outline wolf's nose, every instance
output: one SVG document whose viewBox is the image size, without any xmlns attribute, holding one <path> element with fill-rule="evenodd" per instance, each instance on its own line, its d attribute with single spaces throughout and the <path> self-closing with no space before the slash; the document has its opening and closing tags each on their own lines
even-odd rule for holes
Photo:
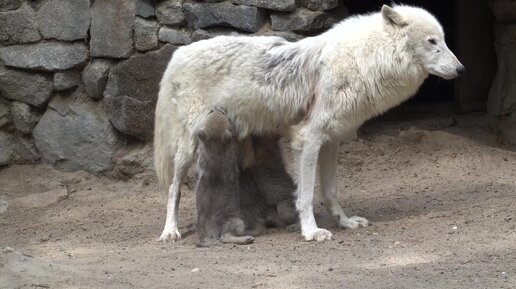
<svg viewBox="0 0 516 289">
<path fill-rule="evenodd" d="M 464 74 L 465 70 L 466 70 L 464 66 L 459 66 L 456 70 L 458 75 L 460 75 Z"/>
</svg>

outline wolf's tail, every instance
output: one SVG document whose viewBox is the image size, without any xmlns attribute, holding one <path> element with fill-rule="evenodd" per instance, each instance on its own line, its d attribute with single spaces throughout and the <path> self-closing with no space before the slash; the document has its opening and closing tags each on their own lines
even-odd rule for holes
<svg viewBox="0 0 516 289">
<path fill-rule="evenodd" d="M 173 178 L 174 162 L 174 158 L 178 148 L 178 141 L 185 129 L 182 125 L 178 110 L 177 103 L 174 97 L 176 90 L 172 84 L 162 81 L 158 97 L 155 115 L 154 144 L 154 166 L 160 187 L 166 189 L 170 186 Z"/>
</svg>

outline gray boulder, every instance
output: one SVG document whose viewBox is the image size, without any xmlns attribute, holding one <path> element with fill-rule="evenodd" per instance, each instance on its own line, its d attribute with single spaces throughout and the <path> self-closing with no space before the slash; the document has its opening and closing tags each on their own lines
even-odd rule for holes
<svg viewBox="0 0 516 289">
<path fill-rule="evenodd" d="M 134 35 L 135 48 L 139 51 L 144 51 L 153 50 L 158 48 L 158 32 L 159 26 L 156 21 L 148 20 L 138 17 L 135 22 Z"/>
<path fill-rule="evenodd" d="M 183 7 L 188 22 L 190 26 L 196 29 L 214 26 L 222 26 L 231 27 L 249 32 L 256 32 L 263 26 L 266 16 L 265 10 L 251 6 L 242 6 L 234 5 L 228 2 L 222 2 L 220 3 L 185 3 Z"/>
<path fill-rule="evenodd" d="M 61 91 L 70 89 L 78 86 L 80 82 L 80 78 L 81 78 L 79 71 L 73 70 L 68 70 L 70 71 L 56 72 L 54 75 L 54 89 L 57 91 Z"/>
<path fill-rule="evenodd" d="M 28 105 L 24 103 L 15 101 L 11 103 L 11 113 L 14 125 L 17 130 L 25 134 L 30 134 L 33 128 L 39 120 L 41 118 L 41 114 L 34 110 Z"/>
<path fill-rule="evenodd" d="M 0 128 L 10 123 L 11 123 L 11 118 L 10 111 L 8 106 L 1 102 L 0 103 Z"/>
<path fill-rule="evenodd" d="M 39 107 L 46 103 L 50 97 L 53 87 L 52 81 L 47 77 L 43 75 L 8 69 L 0 67 L 0 93 L 6 98 L 19 101 Z"/>
<path fill-rule="evenodd" d="M 243 5 L 254 6 L 256 7 L 269 9 L 277 11 L 294 11 L 297 7 L 297 5 L 296 0 L 234 0 L 232 1 L 234 4 Z"/>
<path fill-rule="evenodd" d="M 191 34 L 189 31 L 167 27 L 161 27 L 159 31 L 159 40 L 163 42 L 167 42 L 171 44 L 179 45 L 183 45 L 190 44 L 192 41 Z"/>
<path fill-rule="evenodd" d="M 216 36 L 208 31 L 202 29 L 198 29 L 194 31 L 193 32 L 191 36 L 192 40 L 192 42 L 194 42 L 212 38 Z"/>
<path fill-rule="evenodd" d="M 37 18 L 41 34 L 44 39 L 55 39 L 69 41 L 80 39 L 86 39 L 88 35 L 88 31 L 90 24 L 90 7 L 89 0 L 69 0 L 65 1 L 59 0 L 49 0 L 40 7 L 37 13 Z"/>
<path fill-rule="evenodd" d="M 24 164 L 29 163 L 33 163 L 37 162 L 41 158 L 34 144 L 34 140 L 28 136 L 16 135 L 14 137 L 14 141 L 16 145 L 14 148 L 11 163 Z"/>
<path fill-rule="evenodd" d="M 4 62 L 5 65 L 25 69 L 31 69 L 47 71 L 67 70 L 82 65 L 88 58 L 88 49 L 85 44 L 81 43 L 44 42 L 42 43 L 22 45 L 17 45 L 0 48 L 0 57 Z"/>
<path fill-rule="evenodd" d="M 49 107 L 33 131 L 35 144 L 43 160 L 53 165 L 59 169 L 70 171 L 79 170 L 84 170 L 95 173 L 107 171 L 112 168 L 112 159 L 119 144 L 119 138 L 109 121 L 102 102 L 88 101 L 79 88 L 72 96 L 63 97 L 56 95 L 49 104 Z"/>
<path fill-rule="evenodd" d="M 108 79 L 109 71 L 113 64 L 110 61 L 102 59 L 95 59 L 85 68 L 82 74 L 82 80 L 85 86 L 85 90 L 88 96 L 94 99 L 102 99 L 104 90 L 106 86 Z"/>
<path fill-rule="evenodd" d="M 185 23 L 185 16 L 183 12 L 182 7 L 184 0 L 169 0 L 165 1 L 162 1 L 156 4 L 156 15 L 159 23 L 165 25 L 179 25 Z"/>
<path fill-rule="evenodd" d="M 39 41 L 41 37 L 38 31 L 38 26 L 36 22 L 36 14 L 30 6 L 24 5 L 21 9 L 4 12 L 0 12 L 0 42 L 7 45 L 15 44 L 30 43 Z M 0 3 L 4 3 L 1 0 Z"/>
<path fill-rule="evenodd" d="M 140 139 L 147 140 L 151 138 L 154 125 L 154 113 L 159 87 L 159 83 L 172 54 L 177 48 L 171 45 L 166 45 L 161 49 L 132 57 L 127 60 L 121 62 L 111 69 L 107 86 L 104 95 L 104 99 L 109 117 L 113 125 L 122 133 L 134 136 Z"/>
<path fill-rule="evenodd" d="M 301 6 L 302 6 L 309 9 L 314 11 L 321 10 L 327 10 L 335 8 L 338 6 L 338 0 L 301 0 Z"/>
<path fill-rule="evenodd" d="M 155 16 L 154 1 L 155 0 L 137 0 L 135 10 L 136 8 L 136 15 L 141 17 L 148 18 L 154 16 Z"/>
<path fill-rule="evenodd" d="M 309 31 L 326 29 L 331 27 L 337 20 L 333 15 L 320 11 L 313 11 L 301 8 L 290 14 L 271 14 L 271 29 L 279 31 Z"/>
<path fill-rule="evenodd" d="M 0 131 L 0 166 L 4 165 L 8 165 L 11 161 L 13 156 L 15 144 L 12 135 L 5 132 Z"/>
<path fill-rule="evenodd" d="M 21 5 L 22 4 L 21 0 L 4 0 L 0 1 L 0 12 L 1 12 L 18 9 Z"/>
<path fill-rule="evenodd" d="M 100 57 L 127 58 L 133 53 L 133 30 L 135 19 L 135 0 L 96 0 L 93 5 L 92 15 L 90 48 L 92 57 Z"/>
</svg>

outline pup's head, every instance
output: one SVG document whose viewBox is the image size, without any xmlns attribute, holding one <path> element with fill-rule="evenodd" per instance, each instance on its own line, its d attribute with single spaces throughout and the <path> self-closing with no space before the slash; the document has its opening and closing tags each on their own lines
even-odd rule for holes
<svg viewBox="0 0 516 289">
<path fill-rule="evenodd" d="M 464 73 L 465 68 L 447 46 L 442 26 L 434 16 L 424 9 L 407 6 L 391 6 L 384 5 L 381 10 L 381 14 L 388 29 L 390 29 L 408 37 L 409 44 L 416 58 L 427 73 L 441 77 L 445 79 L 452 79 L 459 76 Z"/>
<path fill-rule="evenodd" d="M 215 108 L 208 112 L 197 131 L 197 136 L 201 143 L 213 145 L 218 143 L 221 144 L 227 144 L 231 142 L 236 142 L 236 140 L 233 126 L 232 124 L 224 112 L 221 109 Z"/>
</svg>

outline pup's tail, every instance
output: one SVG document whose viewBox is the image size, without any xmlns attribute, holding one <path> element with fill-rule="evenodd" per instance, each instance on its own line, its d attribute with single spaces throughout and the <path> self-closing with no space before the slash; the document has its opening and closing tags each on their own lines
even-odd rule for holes
<svg viewBox="0 0 516 289">
<path fill-rule="evenodd" d="M 172 84 L 163 79 L 160 87 L 155 114 L 154 145 L 154 166 L 160 187 L 166 189 L 170 186 L 173 177 L 174 163 L 174 158 L 178 148 L 178 142 L 185 129 L 182 124 L 179 114 L 178 107 L 174 97 L 176 90 Z"/>
</svg>

